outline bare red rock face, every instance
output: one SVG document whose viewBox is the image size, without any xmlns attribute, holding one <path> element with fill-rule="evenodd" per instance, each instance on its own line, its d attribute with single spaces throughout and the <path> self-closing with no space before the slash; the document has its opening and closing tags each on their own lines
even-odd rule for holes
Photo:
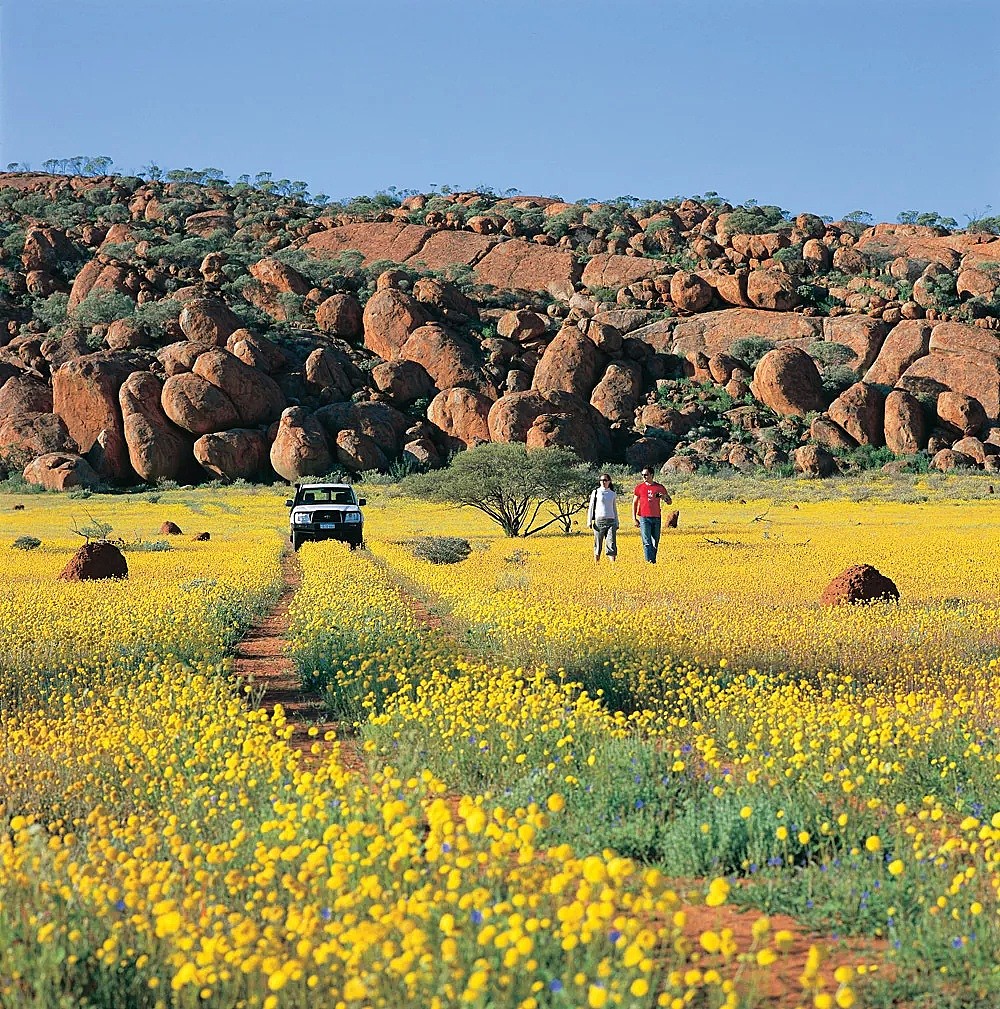
<svg viewBox="0 0 1000 1009">
<path fill-rule="evenodd" d="M 850 567 L 834 578 L 824 590 L 820 598 L 820 605 L 825 606 L 832 606 L 846 603 L 850 604 L 865 603 L 877 601 L 894 601 L 899 599 L 900 594 L 895 584 L 871 565 L 863 564 Z"/>
<path fill-rule="evenodd" d="M 80 547 L 60 574 L 58 580 L 71 581 L 102 580 L 107 579 L 124 579 L 128 577 L 128 568 L 126 558 L 119 548 L 113 544 L 105 541 L 94 541 Z"/>
</svg>

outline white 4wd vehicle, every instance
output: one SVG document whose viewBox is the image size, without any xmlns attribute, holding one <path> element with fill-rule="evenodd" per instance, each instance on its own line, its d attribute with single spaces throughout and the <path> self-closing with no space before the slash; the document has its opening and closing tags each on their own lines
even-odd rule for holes
<svg viewBox="0 0 1000 1009">
<path fill-rule="evenodd" d="M 366 505 L 366 500 L 357 498 L 350 484 L 311 483 L 299 485 L 296 489 L 295 498 L 285 501 L 290 510 L 290 539 L 294 549 L 298 550 L 303 542 L 333 539 L 348 543 L 352 549 L 364 546 L 363 529 L 363 518 L 360 507 Z"/>
</svg>

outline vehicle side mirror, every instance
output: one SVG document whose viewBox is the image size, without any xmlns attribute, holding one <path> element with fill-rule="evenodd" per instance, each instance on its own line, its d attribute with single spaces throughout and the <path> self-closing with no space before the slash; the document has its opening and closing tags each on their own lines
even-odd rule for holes
<svg viewBox="0 0 1000 1009">
<path fill-rule="evenodd" d="M 286 507 L 292 507 L 294 503 L 293 499 L 286 499 L 285 504 Z"/>
<path fill-rule="evenodd" d="M 359 498 L 358 503 L 359 507 L 364 507 L 367 503 L 367 499 L 365 498 Z"/>
</svg>

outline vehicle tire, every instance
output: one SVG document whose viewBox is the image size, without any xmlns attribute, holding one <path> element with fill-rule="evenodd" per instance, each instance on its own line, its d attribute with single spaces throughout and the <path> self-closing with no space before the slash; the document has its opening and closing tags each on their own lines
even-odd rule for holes
<svg viewBox="0 0 1000 1009">
<path fill-rule="evenodd" d="M 291 543 L 292 541 L 293 550 L 298 551 L 303 541 L 302 534 L 297 532 L 293 532 L 291 536 Z"/>
</svg>

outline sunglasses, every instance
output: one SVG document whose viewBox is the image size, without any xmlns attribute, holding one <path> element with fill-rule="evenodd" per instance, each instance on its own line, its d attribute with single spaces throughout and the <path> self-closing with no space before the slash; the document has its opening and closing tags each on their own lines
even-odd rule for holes
<svg viewBox="0 0 1000 1009">
<path fill-rule="evenodd" d="M 601 483 L 610 483 L 610 479 L 611 478 L 603 477 L 599 479 Z"/>
</svg>

